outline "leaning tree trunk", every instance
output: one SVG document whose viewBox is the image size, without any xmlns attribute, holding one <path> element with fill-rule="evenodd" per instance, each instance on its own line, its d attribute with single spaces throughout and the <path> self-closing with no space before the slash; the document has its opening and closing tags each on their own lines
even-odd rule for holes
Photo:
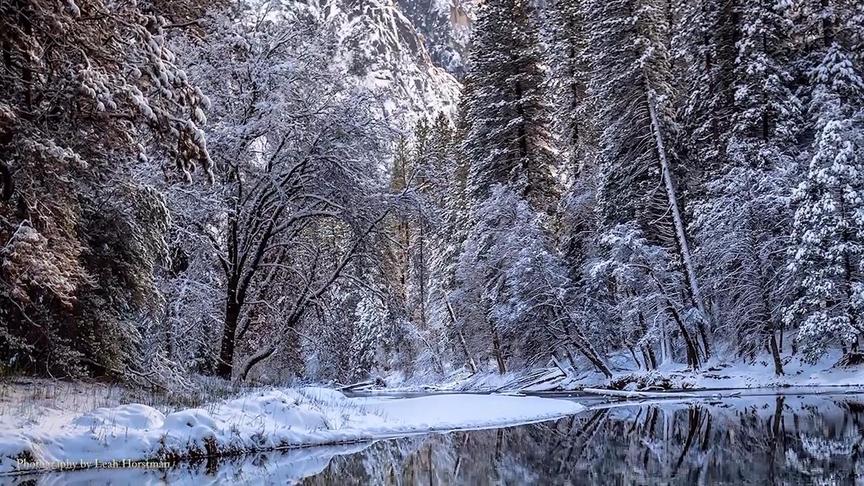
<svg viewBox="0 0 864 486">
<path fill-rule="evenodd" d="M 564 324 L 564 328 L 567 337 L 571 344 L 575 346 L 579 352 L 589 360 L 595 367 L 599 371 L 607 378 L 612 378 L 612 372 L 591 343 L 585 336 L 575 318 L 570 312 L 568 307 L 560 297 L 556 297 L 558 304 L 566 319 Z"/>
<path fill-rule="evenodd" d="M 507 371 L 501 348 L 501 344 L 497 330 L 494 324 L 490 320 L 490 328 L 492 336 L 493 349 L 497 364 L 499 373 L 503 375 Z"/>
<path fill-rule="evenodd" d="M 607 379 L 613 377 L 612 372 L 588 340 L 582 333 L 580 329 L 572 323 L 572 317 L 570 324 L 565 326 L 570 340 L 580 352 L 584 356 L 594 365 L 596 369 L 602 373 Z"/>
<path fill-rule="evenodd" d="M 689 365 L 695 370 L 699 368 L 700 364 L 696 344 L 693 340 L 678 312 L 673 303 L 667 298 L 667 305 L 674 320 L 678 326 L 686 345 L 686 353 Z"/>
<path fill-rule="evenodd" d="M 685 226 L 678 202 L 670 165 L 668 160 L 661 129 L 654 105 L 649 92 L 647 96 L 648 106 L 665 187 L 676 232 L 676 236 L 684 265 L 691 295 L 696 306 L 700 313 L 699 331 L 702 337 L 706 359 L 710 357 L 710 346 L 703 320 L 709 317 L 702 296 L 689 247 Z"/>
<path fill-rule="evenodd" d="M 467 363 L 472 374 L 476 374 L 478 370 L 476 363 L 470 352 L 462 330 L 458 328 L 455 314 L 448 295 L 445 298 L 448 310 L 451 320 L 451 324 L 457 333 L 461 347 L 465 356 Z"/>
</svg>

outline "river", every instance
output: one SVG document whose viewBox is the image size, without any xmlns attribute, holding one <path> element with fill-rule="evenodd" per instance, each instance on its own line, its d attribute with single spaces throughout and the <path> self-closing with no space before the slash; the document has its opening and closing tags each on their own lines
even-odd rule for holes
<svg viewBox="0 0 864 486">
<path fill-rule="evenodd" d="M 592 401 L 587 412 L 554 421 L 496 429 L 427 435 L 345 446 L 303 449 L 179 464 L 167 469 L 105 469 L 62 472 L 6 479 L 10 484 L 231 484 L 277 484 L 296 483 L 312 485 L 381 484 L 395 485 L 492 484 L 651 484 L 864 484 L 864 394 L 786 394 L 719 399 L 655 400 L 650 403 Z"/>
</svg>

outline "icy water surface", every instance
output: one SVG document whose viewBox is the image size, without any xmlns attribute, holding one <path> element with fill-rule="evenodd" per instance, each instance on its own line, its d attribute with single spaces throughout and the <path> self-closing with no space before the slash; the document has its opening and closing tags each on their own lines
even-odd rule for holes
<svg viewBox="0 0 864 486">
<path fill-rule="evenodd" d="M 308 449 L 179 465 L 171 470 L 96 470 L 61 473 L 15 479 L 33 484 L 281 484 L 296 483 L 314 485 L 390 484 L 394 485 L 485 484 L 648 484 L 864 484 L 864 395 L 783 395 L 710 400 L 632 404 L 593 403 L 590 411 L 557 421 L 499 429 L 413 437 L 352 446 Z"/>
</svg>

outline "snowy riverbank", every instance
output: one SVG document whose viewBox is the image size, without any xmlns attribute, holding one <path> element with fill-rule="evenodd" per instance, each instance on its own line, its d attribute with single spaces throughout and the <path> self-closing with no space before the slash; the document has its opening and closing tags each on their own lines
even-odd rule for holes
<svg viewBox="0 0 864 486">
<path fill-rule="evenodd" d="M 0 474 L 26 470 L 89 467 L 135 467 L 129 462 L 148 461 L 152 463 L 225 454 L 329 444 L 341 444 L 439 431 L 506 426 L 556 418 L 581 412 L 585 407 L 571 401 L 531 397 L 456 394 L 397 399 L 377 398 L 347 398 L 339 392 L 321 388 L 266 389 L 199 408 L 186 409 L 165 414 L 152 407 L 140 404 L 130 404 L 100 408 L 78 415 L 42 406 L 30 411 L 27 416 L 4 414 L 0 423 Z"/>
<path fill-rule="evenodd" d="M 680 363 L 668 362 L 651 371 L 640 370 L 632 365 L 625 356 L 615 356 L 609 361 L 614 376 L 610 379 L 590 369 L 588 363 L 580 370 L 554 368 L 523 370 L 502 374 L 492 371 L 472 374 L 465 371 L 457 372 L 435 383 L 405 380 L 398 376 L 388 377 L 386 390 L 369 390 L 373 392 L 442 391 L 449 392 L 516 392 L 529 393 L 563 391 L 578 391 L 587 388 L 634 390 L 680 390 L 763 389 L 798 387 L 864 387 L 864 366 L 844 367 L 835 366 L 843 354 L 836 350 L 826 353 L 816 364 L 803 361 L 797 356 L 786 356 L 783 360 L 784 374 L 776 377 L 770 355 L 761 355 L 746 361 L 739 358 L 714 358 L 695 371 Z"/>
</svg>

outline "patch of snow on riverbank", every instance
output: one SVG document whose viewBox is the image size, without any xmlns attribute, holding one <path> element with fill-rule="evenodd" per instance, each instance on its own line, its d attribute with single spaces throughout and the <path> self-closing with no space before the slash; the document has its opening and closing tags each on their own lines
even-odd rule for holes
<svg viewBox="0 0 864 486">
<path fill-rule="evenodd" d="M 397 382 L 386 389 L 376 392 L 425 390 L 462 391 L 533 392 L 554 391 L 576 391 L 586 388 L 622 388 L 626 390 L 655 389 L 689 390 L 708 389 L 739 389 L 805 387 L 864 387 L 864 366 L 842 367 L 836 365 L 843 355 L 839 350 L 830 350 L 815 363 L 804 362 L 799 355 L 792 355 L 791 351 L 783 353 L 782 360 L 784 375 L 776 376 L 771 354 L 763 353 L 745 361 L 730 351 L 724 351 L 702 365 L 699 370 L 689 370 L 686 364 L 669 361 L 650 371 L 643 370 L 621 353 L 608 358 L 614 376 L 610 379 L 595 371 L 589 363 L 578 361 L 577 369 L 567 368 L 567 375 L 557 368 L 519 370 L 500 375 L 496 370 L 472 374 L 464 371 L 451 374 L 437 383 L 417 381 L 410 383 Z M 390 385 L 389 376 L 385 381 Z"/>
<path fill-rule="evenodd" d="M 234 399 L 166 414 L 146 405 L 131 404 L 102 408 L 71 418 L 66 414 L 43 413 L 39 422 L 26 424 L 26 417 L 18 421 L 7 418 L 0 422 L 0 473 L 16 472 L 27 468 L 48 469 L 94 466 L 98 463 L 176 459 L 314 445 L 347 443 L 437 431 L 504 426 L 556 418 L 580 412 L 585 408 L 575 402 L 542 398 L 489 395 L 441 395 L 402 399 L 347 398 L 335 391 L 317 388 L 263 390 Z"/>
</svg>

